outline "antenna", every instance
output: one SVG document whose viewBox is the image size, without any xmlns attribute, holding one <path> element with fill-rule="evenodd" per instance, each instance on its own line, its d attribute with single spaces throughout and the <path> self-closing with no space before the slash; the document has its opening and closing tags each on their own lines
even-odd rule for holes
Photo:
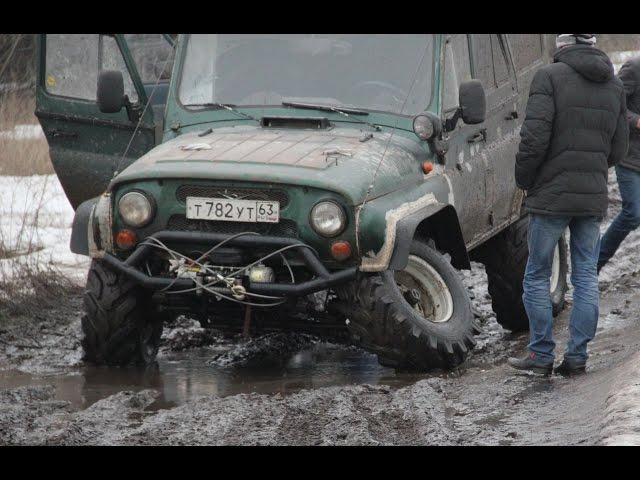
<svg viewBox="0 0 640 480">
<path fill-rule="evenodd" d="M 385 158 L 390 143 L 396 131 L 399 118 L 403 113 L 404 109 L 413 89 L 419 72 L 421 68 L 428 50 L 430 42 L 426 42 L 424 49 L 416 70 L 413 75 L 411 84 L 397 117 L 392 130 L 387 140 L 383 154 L 374 172 L 371 184 L 369 186 L 361 206 L 357 211 L 356 216 L 356 236 L 359 229 L 360 215 L 366 204 L 372 191 L 376 181 L 379 169 Z"/>
<path fill-rule="evenodd" d="M 171 55 L 167 55 L 167 57 L 160 72 L 157 76 L 156 81 L 150 94 L 139 117 L 134 130 L 131 136 L 122 156 L 118 162 L 115 169 L 113 175 L 112 179 L 118 174 L 123 161 L 125 158 L 130 148 L 134 138 L 141 124 L 148 107 L 160 81 L 162 74 L 165 70 L 168 63 L 171 58 Z"/>
</svg>

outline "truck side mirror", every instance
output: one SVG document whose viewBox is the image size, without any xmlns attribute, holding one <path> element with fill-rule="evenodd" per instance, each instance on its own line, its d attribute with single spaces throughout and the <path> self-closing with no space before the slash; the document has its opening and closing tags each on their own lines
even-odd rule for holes
<svg viewBox="0 0 640 480">
<path fill-rule="evenodd" d="M 98 106 L 101 112 L 106 113 L 116 113 L 122 110 L 126 102 L 124 92 L 124 84 L 122 72 L 115 70 L 104 70 L 99 73 L 97 84 L 97 93 L 96 97 Z"/>
<path fill-rule="evenodd" d="M 478 124 L 484 122 L 486 115 L 486 96 L 482 85 L 479 80 L 469 80 L 461 83 L 459 87 L 459 106 L 461 110 L 461 115 L 462 119 L 465 124 Z"/>
</svg>

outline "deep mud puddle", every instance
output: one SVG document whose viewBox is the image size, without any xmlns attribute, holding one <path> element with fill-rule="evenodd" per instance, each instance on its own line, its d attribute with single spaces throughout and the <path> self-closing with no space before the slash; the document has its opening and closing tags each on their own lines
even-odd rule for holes
<svg viewBox="0 0 640 480">
<path fill-rule="evenodd" d="M 363 384 L 378 385 L 382 384 L 396 388 L 410 385 L 429 376 L 423 374 L 397 373 L 392 369 L 379 366 L 375 356 L 353 347 L 319 342 L 306 347 L 286 358 L 269 358 L 261 357 L 260 361 L 231 365 L 218 364 L 215 357 L 224 358 L 228 353 L 238 349 L 238 345 L 228 345 L 224 348 L 202 347 L 179 352 L 168 352 L 160 355 L 156 364 L 145 368 L 115 368 L 84 366 L 74 369 L 63 375 L 39 375 L 16 370 L 0 370 L 0 390 L 28 386 L 53 386 L 55 390 L 55 400 L 69 401 L 73 409 L 85 409 L 100 400 L 122 391 L 140 391 L 153 388 L 161 393 L 149 409 L 172 408 L 199 396 L 212 395 L 221 397 L 245 393 L 276 394 L 287 395 L 303 390 L 325 387 Z"/>
</svg>

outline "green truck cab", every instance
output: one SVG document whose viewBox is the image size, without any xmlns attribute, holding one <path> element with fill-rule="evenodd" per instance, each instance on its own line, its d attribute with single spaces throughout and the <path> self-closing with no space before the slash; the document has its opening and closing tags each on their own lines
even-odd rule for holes
<svg viewBox="0 0 640 480">
<path fill-rule="evenodd" d="M 85 360 L 114 366 L 155 360 L 164 321 L 183 312 L 200 319 L 203 324 L 248 332 L 277 324 L 281 329 L 334 327 L 344 330 L 353 342 L 374 353 L 384 365 L 411 369 L 452 368 L 462 363 L 475 344 L 476 325 L 468 293 L 458 272 L 476 261 L 484 263 L 497 321 L 512 331 L 528 328 L 521 296 L 526 253 L 526 221 L 519 212 L 524 193 L 516 188 L 513 169 L 529 82 L 538 67 L 549 61 L 548 39 L 540 35 L 401 35 L 219 34 L 215 35 L 41 35 L 36 112 L 47 138 L 54 168 L 76 212 L 70 249 L 91 257 L 83 322 Z M 566 286 L 566 246 L 563 238 L 558 246 L 550 283 L 556 313 L 562 308 Z"/>
</svg>

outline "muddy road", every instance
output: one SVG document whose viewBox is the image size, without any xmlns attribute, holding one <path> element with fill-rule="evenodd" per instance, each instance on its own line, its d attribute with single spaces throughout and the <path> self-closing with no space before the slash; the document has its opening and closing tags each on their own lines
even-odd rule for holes
<svg viewBox="0 0 640 480">
<path fill-rule="evenodd" d="M 588 375 L 567 379 L 557 376 L 542 378 L 516 373 L 505 364 L 508 356 L 523 354 L 527 341 L 527 334 L 511 335 L 494 321 L 482 266 L 478 265 L 463 274 L 483 329 L 476 348 L 462 368 L 449 373 L 415 374 L 403 373 L 379 366 L 374 356 L 358 349 L 299 334 L 274 334 L 247 340 L 228 341 L 184 318 L 165 328 L 157 365 L 144 369 L 112 369 L 87 366 L 81 362 L 80 335 L 81 296 L 66 297 L 59 307 L 33 318 L 5 318 L 0 325 L 0 444 L 236 444 L 289 445 L 418 444 L 507 445 L 530 444 L 640 444 L 640 264 L 636 261 L 640 234 L 632 233 L 613 262 L 601 272 L 601 315 L 596 339 L 591 343 Z M 560 358 L 567 339 L 568 308 L 558 317 L 554 330 Z M 617 189 L 612 178 L 610 218 L 620 209 Z"/>
</svg>

